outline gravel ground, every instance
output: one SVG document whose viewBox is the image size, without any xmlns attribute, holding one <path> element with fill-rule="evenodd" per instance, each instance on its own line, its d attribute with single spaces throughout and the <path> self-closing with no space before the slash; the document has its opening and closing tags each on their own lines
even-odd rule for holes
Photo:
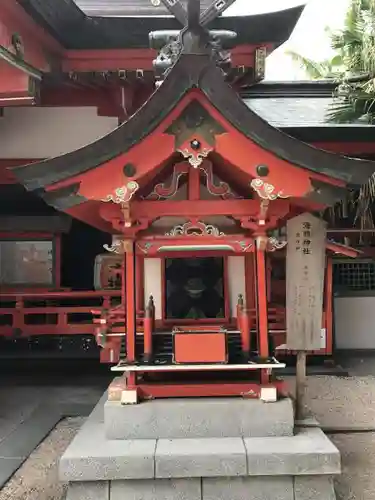
<svg viewBox="0 0 375 500">
<path fill-rule="evenodd" d="M 375 376 L 359 377 L 347 377 L 349 378 L 326 376 L 308 377 L 307 397 L 309 404 L 311 410 L 323 427 L 375 427 Z M 292 387 L 294 384 L 294 379 L 290 378 L 289 382 Z"/>
<path fill-rule="evenodd" d="M 327 427 L 366 426 L 375 426 L 375 376 L 340 378 L 327 376 L 309 377 L 308 384 L 308 397 L 311 410 L 322 425 Z M 56 428 L 35 451 L 3 489 L 0 493 L 0 500 L 63 500 L 65 493 L 65 486 L 58 481 L 57 469 L 59 459 L 84 421 L 84 418 L 70 418 L 62 421 Z M 358 434 L 332 435 L 332 439 L 341 452 L 342 456 L 343 473 L 337 481 L 338 500 L 375 500 L 375 433 Z M 295 382 L 291 377 L 288 381 L 292 388 Z"/>
<path fill-rule="evenodd" d="M 36 449 L 22 466 L 0 492 L 0 500 L 61 500 L 65 497 L 66 486 L 58 481 L 58 462 L 61 456 L 85 420 L 85 418 L 67 418 L 60 422 L 56 427 Z"/>
<path fill-rule="evenodd" d="M 336 491 L 338 500 L 375 500 L 375 479 L 374 475 L 375 465 L 375 434 L 369 434 L 359 434 L 335 435 L 330 437 L 341 453 L 342 467 L 342 474 L 336 481 Z"/>
</svg>

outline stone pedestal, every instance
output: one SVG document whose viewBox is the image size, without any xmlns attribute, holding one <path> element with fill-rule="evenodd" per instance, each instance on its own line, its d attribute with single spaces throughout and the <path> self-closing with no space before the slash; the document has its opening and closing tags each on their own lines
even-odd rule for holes
<svg viewBox="0 0 375 500">
<path fill-rule="evenodd" d="M 340 453 L 318 427 L 294 427 L 292 404 L 288 398 L 271 404 L 253 400 L 227 398 L 217 399 L 148 401 L 135 406 L 124 406 L 114 401 L 108 401 L 105 394 L 63 456 L 60 463 L 60 479 L 69 482 L 67 500 L 299 500 L 334 500 L 333 476 L 340 473 Z"/>
</svg>

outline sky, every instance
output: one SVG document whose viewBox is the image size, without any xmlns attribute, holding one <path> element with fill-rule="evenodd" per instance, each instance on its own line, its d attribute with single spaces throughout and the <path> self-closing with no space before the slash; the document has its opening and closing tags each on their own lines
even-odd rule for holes
<svg viewBox="0 0 375 500">
<path fill-rule="evenodd" d="M 297 6 L 305 3 L 306 7 L 289 40 L 268 57 L 266 67 L 266 80 L 297 80 L 306 79 L 306 73 L 284 52 L 288 49 L 315 60 L 323 60 L 330 57 L 333 53 L 329 42 L 329 38 L 325 32 L 327 26 L 334 30 L 342 27 L 346 11 L 350 0 L 261 0 L 237 0 L 223 15 L 254 14 L 275 11 Z"/>
</svg>

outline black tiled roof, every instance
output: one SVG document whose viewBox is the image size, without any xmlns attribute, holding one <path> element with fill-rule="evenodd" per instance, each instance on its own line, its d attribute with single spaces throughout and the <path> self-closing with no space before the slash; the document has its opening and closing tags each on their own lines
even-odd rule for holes
<svg viewBox="0 0 375 500">
<path fill-rule="evenodd" d="M 292 128 L 303 127 L 307 128 L 314 127 L 334 127 L 339 128 L 352 127 L 374 127 L 363 120 L 358 120 L 348 124 L 338 124 L 327 121 L 327 115 L 333 102 L 333 98 L 300 98 L 278 97 L 276 98 L 262 99 L 258 98 L 250 99 L 245 97 L 244 101 L 247 106 L 276 128 Z"/>
<path fill-rule="evenodd" d="M 82 11 L 89 16 L 156 16 L 171 15 L 160 0 L 158 6 L 156 1 L 154 6 L 151 0 L 75 0 L 75 2 Z M 201 0 L 201 10 L 205 10 L 212 2 L 212 0 Z M 186 4 L 188 0 L 182 0 L 182 3 Z"/>
<path fill-rule="evenodd" d="M 114 12 L 111 17 L 109 8 L 112 3 L 100 0 L 102 6 L 108 6 L 105 10 L 96 10 L 96 17 L 92 16 L 95 0 L 91 0 L 91 16 L 86 13 L 78 7 L 77 3 L 89 13 L 89 0 L 60 0 L 17 0 L 27 13 L 31 16 L 60 42 L 66 49 L 105 49 L 128 48 L 149 48 L 149 32 L 157 30 L 178 30 L 182 27 L 174 17 L 160 17 L 150 16 L 142 17 L 140 11 L 134 12 L 134 6 L 137 0 L 116 0 L 119 9 L 120 2 L 125 10 L 133 4 L 133 17 L 122 17 Z M 289 9 L 258 15 L 254 15 L 219 17 L 210 24 L 210 29 L 231 30 L 237 33 L 236 44 L 260 44 L 271 43 L 274 48 L 285 42 L 290 36 L 303 10 L 303 5 Z M 145 8 L 147 4 L 146 0 L 138 0 Z"/>
<path fill-rule="evenodd" d="M 332 98 L 303 98 L 277 97 L 268 99 L 258 98 L 245 98 L 244 101 L 248 107 L 254 111 L 264 119 L 277 128 L 300 127 L 333 126 L 327 123 L 326 118 L 327 111 L 332 102 Z"/>
</svg>

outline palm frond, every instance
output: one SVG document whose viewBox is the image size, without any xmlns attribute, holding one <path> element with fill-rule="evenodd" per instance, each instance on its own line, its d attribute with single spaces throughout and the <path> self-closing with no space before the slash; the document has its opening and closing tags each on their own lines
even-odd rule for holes
<svg viewBox="0 0 375 500">
<path fill-rule="evenodd" d="M 365 114 L 361 108 L 355 106 L 354 102 L 348 101 L 341 101 L 336 102 L 336 100 L 330 107 L 326 115 L 326 121 L 335 123 L 340 124 L 348 123 L 352 123 L 360 119 Z"/>
<path fill-rule="evenodd" d="M 317 62 L 309 58 L 303 56 L 291 50 L 285 51 L 292 59 L 295 62 L 301 67 L 301 69 L 305 70 L 309 77 L 313 79 L 320 79 L 325 78 L 330 71 L 329 65 L 327 61 Z"/>
</svg>

